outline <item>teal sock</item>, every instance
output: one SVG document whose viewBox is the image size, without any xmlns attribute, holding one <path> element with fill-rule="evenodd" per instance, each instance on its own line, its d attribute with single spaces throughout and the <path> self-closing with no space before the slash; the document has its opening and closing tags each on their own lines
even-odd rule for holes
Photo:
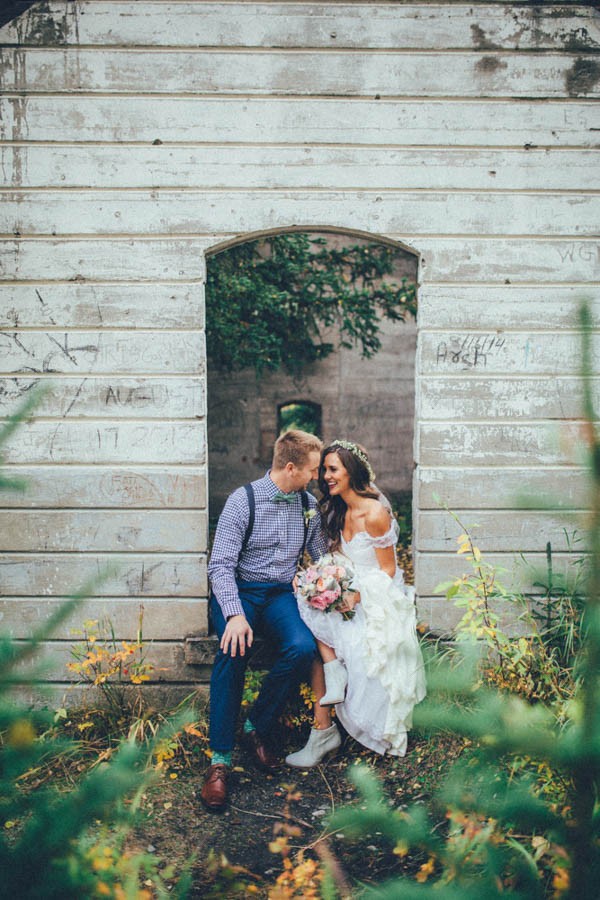
<svg viewBox="0 0 600 900">
<path fill-rule="evenodd" d="M 251 722 L 249 718 L 247 718 L 244 723 L 243 730 L 245 734 L 248 734 L 255 730 L 254 726 Z"/>
<path fill-rule="evenodd" d="M 232 751 L 226 752 L 212 751 L 211 765 L 222 764 L 231 767 L 232 763 Z"/>
</svg>

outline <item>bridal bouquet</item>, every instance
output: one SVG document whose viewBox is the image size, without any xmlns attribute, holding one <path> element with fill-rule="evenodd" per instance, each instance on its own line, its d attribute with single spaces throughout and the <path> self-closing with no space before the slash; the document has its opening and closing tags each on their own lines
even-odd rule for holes
<svg viewBox="0 0 600 900">
<path fill-rule="evenodd" d="M 297 581 L 297 595 L 315 609 L 328 613 L 337 610 L 342 603 L 345 595 L 350 589 L 350 583 L 355 575 L 347 558 L 338 553 L 326 553 L 317 562 L 298 572 Z M 343 619 L 351 619 L 355 615 L 354 610 L 342 612 Z"/>
</svg>

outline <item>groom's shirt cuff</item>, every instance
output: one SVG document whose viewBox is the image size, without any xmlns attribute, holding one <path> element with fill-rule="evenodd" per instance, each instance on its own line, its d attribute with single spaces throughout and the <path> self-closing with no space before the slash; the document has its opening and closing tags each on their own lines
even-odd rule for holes
<svg viewBox="0 0 600 900">
<path fill-rule="evenodd" d="M 243 608 L 239 600 L 233 600 L 225 601 L 222 600 L 218 600 L 224 617 L 227 621 L 229 617 L 237 615 L 245 615 Z"/>
</svg>

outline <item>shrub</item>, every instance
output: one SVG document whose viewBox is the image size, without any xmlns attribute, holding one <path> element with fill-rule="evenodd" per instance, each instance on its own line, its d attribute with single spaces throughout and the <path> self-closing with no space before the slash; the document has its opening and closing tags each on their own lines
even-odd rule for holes
<svg viewBox="0 0 600 900">
<path fill-rule="evenodd" d="M 600 780 L 600 443 L 590 389 L 590 316 L 586 308 L 582 310 L 585 431 L 590 468 L 589 569 L 566 613 L 549 619 L 547 629 L 538 632 L 536 651 L 545 664 L 569 667 L 572 695 L 565 716 L 556 716 L 556 705 L 561 703 L 564 685 L 559 678 L 550 690 L 541 690 L 545 702 L 481 683 L 481 647 L 463 645 L 463 664 L 457 667 L 447 658 L 431 668 L 428 699 L 415 710 L 415 725 L 432 733 L 448 730 L 473 740 L 478 750 L 453 767 L 435 802 L 447 811 L 448 828 L 441 834 L 423 805 L 414 804 L 404 812 L 389 809 L 372 774 L 360 768 L 353 775 L 362 797 L 360 808 L 344 808 L 332 816 L 330 827 L 357 835 L 379 831 L 392 842 L 399 856 L 415 849 L 428 855 L 415 880 L 399 878 L 364 892 L 365 898 L 437 898 L 441 900 L 550 897 L 585 900 L 597 897 L 600 880 L 600 815 L 598 803 Z M 510 641 L 499 629 L 493 601 L 512 602 L 496 578 L 498 573 L 487 565 L 467 532 L 462 537 L 461 548 L 473 571 L 445 588 L 451 596 L 460 597 L 465 609 L 462 626 L 474 638 L 483 638 L 488 657 L 510 683 L 510 673 L 519 673 L 530 648 L 531 636 Z M 525 758 L 562 775 L 569 794 L 563 806 L 537 793 L 531 775 L 521 769 L 515 774 L 514 762 Z M 562 644 L 565 632 L 574 636 L 568 648 Z"/>
<path fill-rule="evenodd" d="M 153 743 L 142 745 L 132 739 L 123 741 L 108 763 L 97 765 L 69 790 L 61 790 L 51 782 L 31 789 L 26 781 L 34 772 L 61 766 L 61 760 L 74 752 L 74 743 L 54 728 L 54 715 L 47 710 L 30 709 L 19 697 L 18 688 L 39 681 L 39 670 L 32 662 L 33 657 L 55 629 L 71 615 L 83 598 L 93 591 L 93 585 L 88 585 L 64 603 L 48 622 L 27 640 L 18 644 L 0 634 L 0 849 L 1 895 L 21 900 L 46 900 L 88 897 L 143 898 L 153 896 L 186 896 L 188 884 L 186 875 L 168 893 L 163 880 L 172 873 L 160 871 L 161 861 L 146 854 L 128 854 L 124 849 L 124 842 L 132 823 L 136 792 L 141 793 L 150 778 L 147 764 L 153 753 Z M 32 397 L 0 430 L 0 463 L 2 446 L 36 403 Z M 25 489 L 23 484 L 0 473 L 0 489 Z M 154 894 L 139 887 L 140 873 L 151 878 Z M 174 722 L 159 734 L 162 741 L 181 724 Z M 102 822 L 111 827 L 97 833 Z"/>
</svg>

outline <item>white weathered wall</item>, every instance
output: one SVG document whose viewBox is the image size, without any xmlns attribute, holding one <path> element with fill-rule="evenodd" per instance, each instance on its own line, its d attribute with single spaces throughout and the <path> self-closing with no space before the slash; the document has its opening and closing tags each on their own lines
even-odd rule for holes
<svg viewBox="0 0 600 900">
<path fill-rule="evenodd" d="M 530 484 L 538 499 L 549 488 L 569 507 L 584 506 L 579 476 L 576 308 L 579 296 L 599 297 L 597 161 L 600 38 L 597 12 L 587 4 L 428 3 L 234 3 L 65 0 L 39 4 L 0 31 L 0 171 L 6 188 L 0 199 L 0 314 L 2 326 L 0 403 L 7 414 L 32 382 L 51 380 L 55 388 L 36 416 L 11 442 L 10 461 L 33 481 L 29 496 L 6 498 L 1 532 L 3 619 L 19 637 L 56 602 L 54 598 L 109 560 L 121 569 L 88 603 L 87 615 L 109 608 L 123 636 L 133 631 L 139 599 L 144 598 L 147 627 L 174 682 L 193 677 L 182 660 L 181 637 L 204 626 L 206 472 L 203 319 L 204 252 L 241 235 L 295 226 L 348 228 L 398 240 L 422 256 L 417 374 L 416 559 L 421 618 L 443 627 L 452 614 L 432 593 L 435 584 L 461 564 L 453 555 L 455 526 L 435 505 L 436 492 L 469 522 L 480 522 L 480 544 L 508 566 L 517 548 L 539 555 L 548 539 L 560 547 L 562 523 L 542 511 L 516 512 L 515 493 Z M 65 677 L 57 660 L 53 678 Z"/>
</svg>

